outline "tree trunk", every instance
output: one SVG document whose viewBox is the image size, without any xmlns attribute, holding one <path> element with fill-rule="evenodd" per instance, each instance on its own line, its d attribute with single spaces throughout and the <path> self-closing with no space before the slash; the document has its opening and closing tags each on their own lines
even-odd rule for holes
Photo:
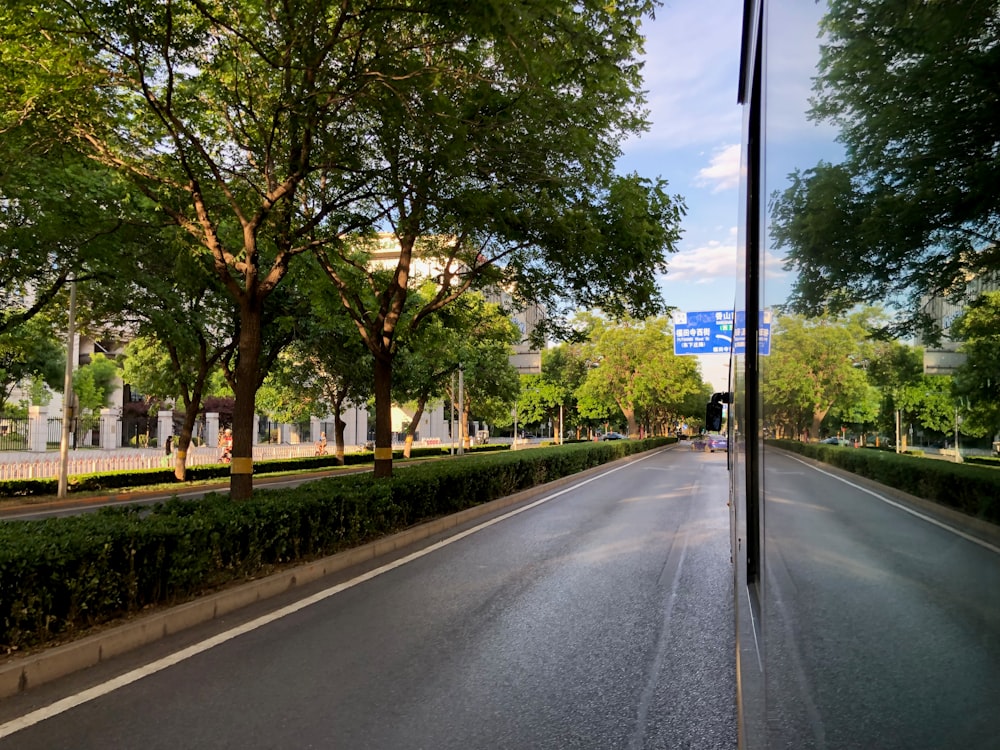
<svg viewBox="0 0 1000 750">
<path fill-rule="evenodd" d="M 240 335 L 234 388 L 235 398 L 232 429 L 233 437 L 230 488 L 230 498 L 234 501 L 248 500 L 253 490 L 253 461 L 252 457 L 253 421 L 255 410 L 255 398 L 259 380 L 259 362 L 262 345 L 261 334 L 261 304 L 246 300 L 241 306 Z"/>
<path fill-rule="evenodd" d="M 391 395 L 392 379 L 392 355 L 384 354 L 375 357 L 374 368 L 375 430 L 374 469 L 373 473 L 376 478 L 386 478 L 392 476 L 392 440 L 391 417 L 392 399 Z"/>
<path fill-rule="evenodd" d="M 342 466 L 345 462 L 345 443 L 344 436 L 347 423 L 342 419 L 343 403 L 343 397 L 337 401 L 334 411 L 335 452 L 335 454 L 338 464 Z"/>
<path fill-rule="evenodd" d="M 191 440 L 193 430 L 193 426 L 188 426 L 186 417 L 181 431 L 176 440 L 173 456 L 173 460 L 174 476 L 176 480 L 182 482 L 186 480 L 186 459 Z"/>
<path fill-rule="evenodd" d="M 468 450 L 470 447 L 470 441 L 469 428 L 471 412 L 471 405 L 467 396 L 464 400 L 464 410 L 461 416 L 461 423 L 459 429 L 459 434 L 462 439 L 463 450 Z"/>
<path fill-rule="evenodd" d="M 176 481 L 186 481 L 186 465 L 187 453 L 191 443 L 194 426 L 201 403 L 205 381 L 208 375 L 208 367 L 202 367 L 189 396 L 184 403 L 184 416 L 180 433 L 177 437 L 174 458 L 174 474 Z"/>
<path fill-rule="evenodd" d="M 174 455 L 174 474 L 176 481 L 186 481 L 186 464 L 187 452 L 190 446 L 195 422 L 200 402 L 185 406 L 185 412 L 180 434 L 177 437 Z"/>
<path fill-rule="evenodd" d="M 417 402 L 417 408 L 411 421 L 407 429 L 403 454 L 404 458 L 410 458 L 412 446 L 414 439 L 415 433 L 423 414 L 427 400 L 426 396 L 421 396 Z"/>
<path fill-rule="evenodd" d="M 810 429 L 810 437 L 814 440 L 818 440 L 821 434 L 820 430 L 821 424 L 823 420 L 829 411 L 829 407 L 815 410 L 812 416 L 812 421 Z"/>
<path fill-rule="evenodd" d="M 638 437 L 638 427 L 634 409 L 622 407 L 622 411 L 627 421 L 628 436 L 633 439 Z"/>
</svg>

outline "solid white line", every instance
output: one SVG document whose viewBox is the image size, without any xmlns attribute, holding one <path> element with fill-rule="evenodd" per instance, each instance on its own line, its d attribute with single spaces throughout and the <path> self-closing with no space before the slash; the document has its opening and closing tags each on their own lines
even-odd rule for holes
<svg viewBox="0 0 1000 750">
<path fill-rule="evenodd" d="M 343 591 L 407 564 L 489 527 L 548 502 L 587 484 L 634 465 L 659 453 L 647 455 L 584 480 L 435 543 L 363 574 L 200 642 L 105 682 L 0 725 L 0 739 L 8 736 L 168 668 L 244 634 L 255 630 L 331 597 Z"/>
<path fill-rule="evenodd" d="M 761 651 L 758 637 L 757 624 L 757 617 L 754 611 L 749 585 L 745 587 L 748 602 L 747 603 L 752 629 L 755 647 L 755 653 L 760 673 L 764 674 L 764 668 L 762 662 Z"/>
<path fill-rule="evenodd" d="M 855 489 L 868 494 L 891 506 L 901 510 L 986 549 L 996 554 L 1000 554 L 1000 548 L 981 539 L 966 533 L 956 528 L 906 506 L 887 497 L 834 474 L 819 468 L 795 456 L 788 457 L 818 472 L 850 486 Z"/>
</svg>

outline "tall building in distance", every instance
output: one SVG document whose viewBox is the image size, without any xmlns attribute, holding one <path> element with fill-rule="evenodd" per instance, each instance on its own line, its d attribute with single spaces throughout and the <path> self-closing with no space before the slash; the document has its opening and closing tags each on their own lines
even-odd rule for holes
<svg viewBox="0 0 1000 750">
<path fill-rule="evenodd" d="M 545 318 L 545 310 L 535 303 L 519 310 L 513 303 L 513 297 L 508 291 L 501 289 L 491 289 L 484 294 L 490 302 L 498 304 L 508 310 L 511 318 L 521 332 L 521 341 L 515 346 L 515 350 L 510 359 L 511 365 L 517 369 L 520 374 L 537 374 L 541 372 L 541 350 L 532 346 L 530 339 L 535 327 Z M 397 239 L 392 233 L 381 233 L 372 240 L 374 245 L 370 251 L 370 264 L 387 269 L 394 269 L 400 256 L 400 247 Z M 410 270 L 411 277 L 415 280 L 439 278 L 443 270 L 437 258 L 421 254 L 419 242 L 413 254 Z"/>
<path fill-rule="evenodd" d="M 924 373 L 930 375 L 953 375 L 965 360 L 965 355 L 958 351 L 961 343 L 950 337 L 950 329 L 955 320 L 963 313 L 968 302 L 976 299 L 984 293 L 1000 289 L 1000 280 L 996 276 L 974 277 L 968 280 L 962 293 L 956 296 L 936 296 L 925 299 L 921 311 L 935 323 L 942 333 L 941 343 L 931 346 L 924 346 Z"/>
</svg>

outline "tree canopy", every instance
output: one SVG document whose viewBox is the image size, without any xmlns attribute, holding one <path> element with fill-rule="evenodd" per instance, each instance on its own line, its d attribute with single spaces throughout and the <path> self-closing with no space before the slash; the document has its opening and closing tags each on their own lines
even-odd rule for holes
<svg viewBox="0 0 1000 750">
<path fill-rule="evenodd" d="M 656 1 L 536 0 L 516 4 L 448 2 L 395 5 L 298 0 L 277 5 L 240 0 L 231 3 L 77 0 L 13 0 L 0 17 L 0 24 L 17 42 L 4 46 L 4 63 L 22 71 L 11 78 L 8 121 L 44 121 L 80 154 L 127 180 L 151 203 L 156 219 L 174 225 L 191 237 L 189 254 L 207 258 L 238 313 L 238 350 L 231 375 L 235 393 L 232 497 L 245 498 L 251 490 L 251 419 L 260 376 L 265 303 L 301 255 L 315 252 L 376 361 L 377 449 L 388 450 L 387 408 L 395 334 L 409 289 L 411 253 L 418 237 L 441 237 L 444 255 L 438 298 L 409 320 L 412 327 L 476 283 L 516 280 L 516 293 L 558 300 L 555 293 L 624 310 L 657 308 L 655 277 L 677 236 L 682 203 L 659 182 L 612 176 L 621 139 L 645 127 L 640 74 L 641 20 L 651 14 Z M 387 230 L 399 241 L 400 254 L 391 273 L 374 275 L 350 238 Z M 51 71 L 31 72 L 37 59 L 51 59 L 65 80 L 53 91 Z M 377 456 L 376 469 L 383 471 L 388 458 Z"/>
<path fill-rule="evenodd" d="M 667 318 L 654 317 L 643 320 L 625 320 L 618 324 L 593 316 L 587 318 L 589 341 L 585 348 L 586 359 L 590 364 L 584 381 L 577 392 L 583 416 L 598 416 L 608 411 L 608 404 L 614 404 L 626 420 L 629 436 L 638 436 L 639 426 L 655 407 L 658 412 L 668 411 L 674 420 L 681 415 L 681 410 L 687 396 L 704 390 L 697 362 L 693 358 L 675 355 Z"/>
<path fill-rule="evenodd" d="M 959 0 L 917 3 L 876 0 L 832 0 L 822 23 L 823 40 L 811 117 L 837 125 L 846 156 L 841 164 L 824 163 L 792 173 L 790 187 L 774 199 L 774 238 L 787 252 L 788 267 L 799 274 L 790 302 L 797 311 L 812 314 L 844 312 L 857 302 L 890 302 L 905 311 L 895 330 L 928 328 L 919 311 L 922 296 L 963 295 L 968 278 L 993 273 L 1000 265 L 1000 208 L 994 188 L 1000 178 L 1000 115 L 997 82 L 1000 78 L 1000 23 L 995 0 Z"/>
<path fill-rule="evenodd" d="M 4 409 L 14 389 L 19 387 L 26 390 L 36 382 L 58 391 L 62 391 L 65 366 L 65 352 L 63 344 L 58 339 L 54 325 L 47 315 L 41 313 L 20 324 L 0 332 L 0 413 Z"/>
<path fill-rule="evenodd" d="M 762 359 L 762 396 L 765 406 L 764 420 L 773 428 L 799 436 L 807 430 L 813 439 L 819 438 L 822 421 L 839 400 L 861 400 L 866 396 L 867 382 L 864 369 L 865 358 L 864 343 L 867 332 L 856 323 L 852 325 L 827 317 L 809 319 L 798 315 L 791 314 L 776 317 L 772 326 L 771 355 Z"/>
<path fill-rule="evenodd" d="M 988 292 L 972 303 L 953 325 L 953 333 L 962 339 L 961 351 L 966 355 L 965 363 L 960 367 L 956 376 L 956 392 L 967 404 L 967 418 L 962 430 L 972 433 L 1000 435 L 1000 327 L 1000 292 Z"/>
</svg>

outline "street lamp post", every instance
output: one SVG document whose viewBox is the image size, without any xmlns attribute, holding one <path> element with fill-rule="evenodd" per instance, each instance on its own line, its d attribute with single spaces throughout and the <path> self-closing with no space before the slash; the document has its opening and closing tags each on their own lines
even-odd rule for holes
<svg viewBox="0 0 1000 750">
<path fill-rule="evenodd" d="M 456 444 L 455 443 L 455 405 L 456 401 L 455 397 L 456 393 L 455 386 L 455 376 L 453 372 L 451 376 L 449 400 L 450 434 L 451 438 L 450 455 L 455 455 Z"/>
<path fill-rule="evenodd" d="M 464 435 L 466 427 L 465 420 L 464 397 L 464 370 L 460 364 L 458 373 L 459 393 L 459 404 L 458 408 L 459 416 L 458 455 L 464 455 Z"/>
<path fill-rule="evenodd" d="M 64 389 L 62 431 L 60 445 L 60 469 L 57 490 L 57 498 L 65 498 L 68 491 L 68 462 L 69 442 L 72 424 L 74 394 L 72 386 L 72 379 L 74 364 L 75 317 L 76 305 L 76 286 L 75 281 L 71 281 L 68 317 L 67 336 L 67 355 L 64 382 Z"/>
<path fill-rule="evenodd" d="M 955 449 L 955 463 L 961 463 L 962 461 L 959 444 L 959 429 L 962 422 L 962 419 L 959 413 L 959 406 L 956 404 L 955 411 L 954 425 Z"/>
</svg>

